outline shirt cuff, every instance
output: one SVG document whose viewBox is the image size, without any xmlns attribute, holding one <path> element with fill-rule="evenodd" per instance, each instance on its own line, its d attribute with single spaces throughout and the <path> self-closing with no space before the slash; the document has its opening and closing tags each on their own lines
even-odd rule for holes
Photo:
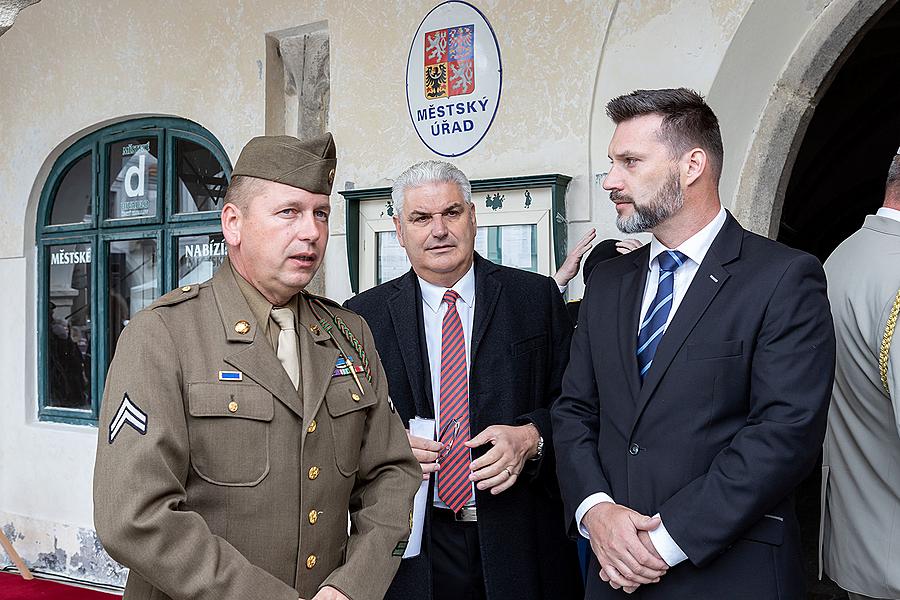
<svg viewBox="0 0 900 600">
<path fill-rule="evenodd" d="M 559 285 L 558 283 L 556 284 L 559 290 L 561 295 L 564 295 L 567 289 L 567 284 L 565 285 Z"/>
<path fill-rule="evenodd" d="M 660 522 L 658 527 L 648 532 L 651 540 L 656 550 L 670 568 L 684 561 L 687 560 L 687 556 L 670 535 L 665 527 L 664 523 Z M 654 517 L 660 517 L 658 512 Z"/>
<path fill-rule="evenodd" d="M 575 518 L 580 534 L 585 538 L 589 539 L 590 537 L 588 530 L 582 524 L 582 519 L 589 510 L 598 504 L 606 502 L 614 503 L 614 501 L 608 494 L 601 492 L 600 492 L 589 495 L 578 507 L 575 513 Z"/>
</svg>

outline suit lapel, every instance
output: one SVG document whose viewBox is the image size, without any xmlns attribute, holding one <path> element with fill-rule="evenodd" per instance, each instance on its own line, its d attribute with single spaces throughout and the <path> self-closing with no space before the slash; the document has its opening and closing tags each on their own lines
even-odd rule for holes
<svg viewBox="0 0 900 600">
<path fill-rule="evenodd" d="M 429 393 L 431 388 L 430 379 L 426 382 L 426 377 L 429 373 L 427 362 L 422 358 L 425 347 L 422 331 L 424 326 L 422 320 L 421 295 L 414 271 L 410 270 L 397 284 L 397 292 L 388 299 L 388 309 L 398 341 L 402 361 L 411 387 L 417 415 L 434 419 L 433 402 Z"/>
<path fill-rule="evenodd" d="M 300 365 L 303 412 L 306 422 L 310 422 L 319 411 L 332 377 L 339 351 L 332 341 L 330 336 L 318 322 L 310 307 L 310 299 L 304 292 L 298 296 L 298 329 L 300 356 Z M 317 311 L 329 323 L 328 317 L 320 307 Z M 305 427 L 301 436 L 305 441 L 306 431 Z M 340 336 L 336 329 L 332 329 L 336 336 Z M 345 351 L 350 351 L 346 344 Z"/>
<path fill-rule="evenodd" d="M 634 268 L 623 275 L 620 281 L 619 306 L 619 313 L 622 317 L 618 321 L 618 345 L 623 355 L 622 361 L 627 371 L 626 376 L 633 401 L 638 397 L 641 385 L 636 355 L 637 349 L 638 322 L 648 269 L 649 244 L 643 249 L 635 252 Z"/>
<path fill-rule="evenodd" d="M 671 322 L 664 333 L 640 390 L 634 424 L 635 426 L 647 404 L 675 357 L 698 322 L 730 276 L 724 266 L 739 257 L 743 234 L 743 230 L 729 212 L 722 229 L 716 237 L 701 264 Z"/>
<path fill-rule="evenodd" d="M 475 253 L 474 259 L 475 271 L 475 311 L 473 323 L 470 364 L 476 365 L 475 359 L 477 351 L 487 329 L 499 298 L 501 290 L 501 285 L 493 275 L 497 268 L 493 263 L 484 259 Z"/>
<path fill-rule="evenodd" d="M 212 286 L 227 341 L 246 344 L 224 358 L 225 362 L 235 367 L 246 376 L 267 390 L 299 416 L 303 416 L 302 403 L 290 379 L 278 359 L 265 331 L 265 324 L 261 325 L 257 323 L 248 304 L 236 282 L 230 266 L 226 262 L 217 272 L 212 281 Z M 243 334 L 236 332 L 235 325 L 240 321 L 246 321 L 250 326 L 249 331 Z"/>
</svg>

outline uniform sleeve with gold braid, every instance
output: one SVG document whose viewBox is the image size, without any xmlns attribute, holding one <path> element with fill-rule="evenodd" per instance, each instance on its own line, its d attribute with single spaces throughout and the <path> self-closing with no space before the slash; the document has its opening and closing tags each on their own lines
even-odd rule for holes
<svg viewBox="0 0 900 600">
<path fill-rule="evenodd" d="M 888 366 L 890 354 L 890 348 L 900 309 L 900 289 L 894 299 L 893 305 L 888 318 L 881 342 L 879 357 L 879 368 L 881 383 L 886 394 L 890 395 L 890 390 L 888 382 Z"/>
</svg>

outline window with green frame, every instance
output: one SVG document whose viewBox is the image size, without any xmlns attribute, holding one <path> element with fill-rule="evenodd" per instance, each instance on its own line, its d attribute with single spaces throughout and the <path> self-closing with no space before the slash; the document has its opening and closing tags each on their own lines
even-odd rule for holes
<svg viewBox="0 0 900 600">
<path fill-rule="evenodd" d="M 210 276 L 227 255 L 218 220 L 231 174 L 231 164 L 221 144 L 203 127 L 182 119 L 161 117 L 131 120 L 108 126 L 84 137 L 64 151 L 53 167 L 41 196 L 37 220 L 37 237 L 39 274 L 38 317 L 39 420 L 96 425 L 106 372 L 122 329 L 133 315 L 172 288 L 201 282 Z"/>
</svg>

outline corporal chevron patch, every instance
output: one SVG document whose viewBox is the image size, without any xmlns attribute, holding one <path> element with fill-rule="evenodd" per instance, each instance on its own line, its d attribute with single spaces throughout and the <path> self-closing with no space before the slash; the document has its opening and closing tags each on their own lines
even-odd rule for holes
<svg viewBox="0 0 900 600">
<path fill-rule="evenodd" d="M 128 424 L 140 434 L 145 435 L 147 430 L 148 416 L 134 403 L 130 399 L 126 391 L 120 406 L 116 413 L 109 426 L 109 444 L 112 444 L 115 439 L 124 426 Z"/>
</svg>

